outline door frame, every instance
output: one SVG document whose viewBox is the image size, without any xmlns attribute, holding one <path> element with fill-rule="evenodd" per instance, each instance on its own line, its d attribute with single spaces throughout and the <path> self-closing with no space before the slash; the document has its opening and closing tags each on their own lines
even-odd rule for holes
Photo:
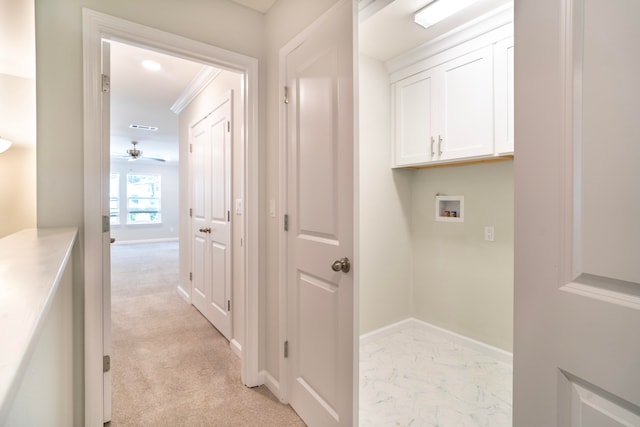
<svg viewBox="0 0 640 427">
<path fill-rule="evenodd" d="M 250 387 L 260 385 L 258 350 L 259 340 L 258 311 L 259 304 L 258 271 L 258 111 L 258 60 L 251 57 L 84 8 L 83 13 L 83 60 L 84 190 L 84 237 L 83 241 L 84 271 L 84 325 L 85 425 L 101 425 L 103 418 L 103 357 L 102 230 L 103 153 L 108 153 L 108 143 L 103 142 L 102 116 L 101 47 L 102 40 L 115 40 L 238 72 L 243 74 L 243 92 L 245 120 L 243 126 L 245 182 L 244 187 L 245 202 L 244 217 L 245 240 L 244 251 L 245 259 L 244 340 L 241 358 L 241 376 L 244 384 Z"/>
<path fill-rule="evenodd" d="M 278 292 L 279 296 L 278 325 L 278 355 L 279 381 L 266 376 L 265 385 L 284 403 L 288 403 L 288 360 L 284 354 L 284 343 L 287 339 L 288 331 L 288 233 L 284 228 L 284 216 L 287 212 L 289 201 L 287 195 L 288 181 L 287 112 L 285 87 L 287 83 L 286 72 L 286 63 L 287 55 L 303 43 L 311 32 L 325 20 L 345 1 L 351 1 L 353 9 L 353 74 L 353 145 L 353 175 L 353 213 L 354 217 L 353 224 L 353 290 L 353 408 L 352 420 L 354 425 L 358 425 L 359 415 L 359 353 L 360 343 L 359 320 L 360 314 L 359 305 L 360 255 L 359 242 L 359 145 L 358 60 L 358 3 L 351 0 L 342 0 L 337 2 L 282 47 L 279 51 L 278 80 L 279 104 L 279 131 L 278 158 L 279 162 L 278 193 L 280 204 L 275 210 L 279 225 L 278 240 Z"/>
</svg>

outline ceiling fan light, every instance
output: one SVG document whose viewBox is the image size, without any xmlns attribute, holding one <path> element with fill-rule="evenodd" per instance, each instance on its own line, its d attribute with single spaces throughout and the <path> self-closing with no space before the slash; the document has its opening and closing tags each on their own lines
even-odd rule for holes
<svg viewBox="0 0 640 427">
<path fill-rule="evenodd" d="M 414 18 L 414 22 L 424 28 L 428 28 L 436 23 L 441 21 L 476 2 L 478 0 L 434 0 L 426 6 L 415 13 Z"/>
</svg>

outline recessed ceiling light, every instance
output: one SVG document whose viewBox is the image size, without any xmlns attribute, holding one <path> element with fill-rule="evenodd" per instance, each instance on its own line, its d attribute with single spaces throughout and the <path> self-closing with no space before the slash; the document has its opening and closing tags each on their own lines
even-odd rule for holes
<svg viewBox="0 0 640 427">
<path fill-rule="evenodd" d="M 158 63 L 154 61 L 148 60 L 146 60 L 142 62 L 142 65 L 146 68 L 150 70 L 155 71 L 159 70 L 161 67 L 162 66 Z"/>
</svg>

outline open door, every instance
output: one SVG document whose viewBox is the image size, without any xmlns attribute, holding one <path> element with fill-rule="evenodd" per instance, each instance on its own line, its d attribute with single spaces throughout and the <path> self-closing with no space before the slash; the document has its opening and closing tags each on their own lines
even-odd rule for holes
<svg viewBox="0 0 640 427">
<path fill-rule="evenodd" d="M 110 123 L 110 44 L 106 41 L 102 41 L 102 74 L 103 78 L 102 97 L 102 136 L 103 140 L 102 147 L 102 219 L 103 223 L 102 234 L 102 256 L 103 330 L 103 422 L 110 422 L 112 415 L 112 379 L 110 367 L 111 341 L 111 261 L 110 208 L 110 127 L 104 124 Z"/>
<path fill-rule="evenodd" d="M 281 51 L 286 84 L 285 97 L 287 168 L 287 208 L 285 222 L 287 233 L 287 336 L 283 354 L 287 361 L 287 380 L 288 402 L 309 426 L 348 426 L 354 423 L 354 365 L 354 275 L 352 263 L 354 258 L 354 130 L 353 8 L 351 0 L 343 0 L 336 5 Z"/>
<path fill-rule="evenodd" d="M 640 54 L 636 43 L 640 38 L 640 1 L 567 0 L 515 1 L 515 129 L 517 152 L 515 167 L 515 329 L 514 352 L 514 426 L 640 426 L 640 125 Z"/>
</svg>

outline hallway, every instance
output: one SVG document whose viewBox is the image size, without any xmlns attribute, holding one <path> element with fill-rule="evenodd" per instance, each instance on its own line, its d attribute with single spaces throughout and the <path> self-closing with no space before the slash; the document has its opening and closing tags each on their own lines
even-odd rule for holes
<svg viewBox="0 0 640 427">
<path fill-rule="evenodd" d="M 240 360 L 231 350 L 228 343 L 194 307 L 185 303 L 176 293 L 178 277 L 178 242 L 172 242 L 119 245 L 112 246 L 112 326 L 113 346 L 111 367 L 113 374 L 113 412 L 112 427 L 133 426 L 305 426 L 291 408 L 280 403 L 265 386 L 249 389 L 242 384 L 240 377 Z"/>
</svg>

